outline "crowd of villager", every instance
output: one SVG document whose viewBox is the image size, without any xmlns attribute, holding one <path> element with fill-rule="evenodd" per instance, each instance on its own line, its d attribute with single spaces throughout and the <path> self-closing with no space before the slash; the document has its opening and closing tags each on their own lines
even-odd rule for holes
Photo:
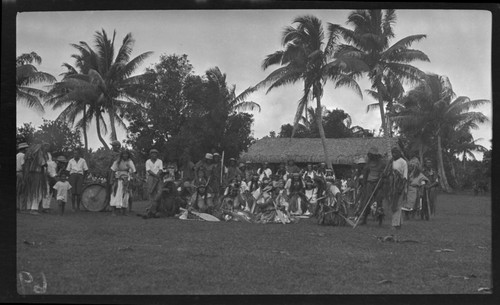
<svg viewBox="0 0 500 305">
<path fill-rule="evenodd" d="M 399 148 L 395 147 L 391 150 L 392 158 L 386 161 L 376 147 L 369 148 L 366 158 L 357 159 L 351 175 L 337 177 L 333 169 L 327 167 L 326 163 L 308 164 L 302 169 L 292 160 L 287 160 L 274 168 L 270 163 L 241 162 L 231 157 L 225 163 L 223 153 L 206 153 L 203 159 L 195 163 L 185 157 L 179 165 L 172 162 L 166 164 L 160 159 L 158 150 L 151 149 L 145 165 L 145 179 L 138 176 L 131 152 L 122 148 L 118 141 L 113 141 L 108 176 L 101 181 L 106 190 L 106 204 L 112 216 L 128 214 L 132 207 L 131 182 L 138 179 L 144 183 L 149 203 L 144 213 L 137 214 L 145 219 L 168 217 L 214 221 L 243 221 L 257 223 L 295 223 L 298 219 L 316 217 L 319 224 L 339 226 L 349 224 L 354 226 L 366 224 L 369 214 L 381 224 L 386 213 L 390 215 L 392 227 L 399 230 L 404 219 L 409 219 L 417 213 L 429 215 L 434 213 L 438 175 L 430 158 L 421 165 L 416 155 L 409 160 L 404 158 Z M 23 143 L 18 145 L 17 164 L 17 211 L 38 215 L 49 210 L 51 200 L 54 196 L 58 203 L 60 214 L 64 214 L 66 202 L 71 201 L 73 211 L 80 211 L 82 198 L 89 168 L 80 151 L 75 151 L 72 158 L 68 161 L 62 154 L 53 160 L 46 143 L 28 145 Z M 422 202 L 427 202 L 428 211 L 423 211 Z"/>
</svg>

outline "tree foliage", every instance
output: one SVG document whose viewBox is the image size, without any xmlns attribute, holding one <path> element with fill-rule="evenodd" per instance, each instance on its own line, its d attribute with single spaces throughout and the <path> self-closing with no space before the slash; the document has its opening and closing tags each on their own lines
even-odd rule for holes
<svg viewBox="0 0 500 305">
<path fill-rule="evenodd" d="M 68 126 L 68 124 L 62 121 L 53 121 L 44 119 L 44 123 L 36 129 L 30 124 L 25 123 L 23 126 L 17 128 L 16 139 L 18 143 L 22 142 L 26 142 L 29 144 L 39 144 L 46 141 L 50 146 L 50 150 L 53 155 L 58 155 L 63 154 L 69 157 L 69 153 L 76 149 L 80 149 L 82 145 L 79 133 Z"/>
<path fill-rule="evenodd" d="M 216 151 L 220 153 L 224 151 L 227 157 L 238 157 L 240 153 L 248 148 L 252 139 L 251 134 L 251 127 L 254 119 L 251 114 L 239 111 L 255 109 L 260 110 L 259 105 L 250 101 L 236 99 L 235 86 L 228 85 L 226 81 L 226 75 L 217 67 L 209 69 L 203 76 L 193 74 L 193 67 L 185 55 L 174 55 L 162 55 L 159 62 L 149 68 L 145 75 L 149 83 L 146 88 L 148 92 L 147 99 L 140 100 L 139 105 L 129 105 L 125 117 L 130 122 L 127 141 L 141 156 L 146 157 L 150 149 L 155 148 L 159 150 L 161 158 L 165 160 L 179 160 L 183 154 L 189 154 L 192 160 L 199 160 L 208 152 Z"/>
</svg>

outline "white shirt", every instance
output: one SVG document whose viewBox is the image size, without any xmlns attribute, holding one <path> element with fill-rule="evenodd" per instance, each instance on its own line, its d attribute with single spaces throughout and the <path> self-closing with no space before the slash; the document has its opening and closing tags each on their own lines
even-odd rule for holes
<svg viewBox="0 0 500 305">
<path fill-rule="evenodd" d="M 263 170 L 261 169 L 259 169 L 258 172 L 260 174 L 259 181 L 262 181 L 264 177 L 270 178 L 272 174 L 272 170 L 268 168 L 267 168 Z"/>
<path fill-rule="evenodd" d="M 154 162 L 150 159 L 148 159 L 145 164 L 146 172 L 147 177 L 149 175 L 147 171 L 151 171 L 155 174 L 159 174 L 157 173 L 161 170 L 163 170 L 163 164 L 162 160 L 158 159 L 153 163 Z"/>
<path fill-rule="evenodd" d="M 402 174 L 403 178 L 407 179 L 408 177 L 408 168 L 407 163 L 403 158 L 399 158 L 399 159 L 393 161 L 393 170 L 397 170 L 398 171 Z"/>
<path fill-rule="evenodd" d="M 16 156 L 16 171 L 18 172 L 23 170 L 22 167 L 25 162 L 25 154 L 21 152 L 18 152 Z"/>
<path fill-rule="evenodd" d="M 68 190 L 72 188 L 69 182 L 68 181 L 62 182 L 64 181 L 59 181 L 52 187 L 56 190 L 57 190 L 56 200 L 60 200 L 64 202 L 67 202 L 67 196 Z"/>
<path fill-rule="evenodd" d="M 82 158 L 81 158 L 77 161 L 73 158 L 69 160 L 66 170 L 71 174 L 75 173 L 78 174 L 82 174 L 83 176 L 84 171 L 88 171 L 88 167 L 86 161 Z"/>
</svg>

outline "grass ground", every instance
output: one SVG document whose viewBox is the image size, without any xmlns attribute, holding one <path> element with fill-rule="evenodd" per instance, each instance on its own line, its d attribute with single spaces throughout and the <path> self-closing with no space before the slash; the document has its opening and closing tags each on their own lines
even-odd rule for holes
<svg viewBox="0 0 500 305">
<path fill-rule="evenodd" d="M 317 225 L 314 219 L 302 219 L 296 224 L 252 224 L 233 222 L 218 223 L 172 219 L 156 219 L 144 220 L 135 216 L 123 216 L 111 217 L 110 213 L 68 212 L 62 217 L 55 213 L 37 216 L 17 213 L 17 270 L 28 272 L 33 276 L 33 282 L 24 284 L 25 293 L 32 293 L 33 284 L 42 285 L 42 272 L 47 282 L 46 294 L 407 294 L 446 294 L 477 293 L 479 287 L 491 287 L 491 198 L 485 196 L 441 195 L 435 216 L 430 221 L 414 220 L 406 221 L 395 235 L 397 239 L 419 241 L 415 243 L 399 243 L 379 242 L 376 237 L 391 234 L 389 218 L 380 228 L 373 222 L 355 229 L 348 227 L 326 227 Z M 133 204 L 135 212 L 143 212 L 146 202 L 138 202 Z M 453 252 L 435 252 L 440 249 L 451 249 Z M 18 292 L 23 292 L 18 279 Z"/>
</svg>

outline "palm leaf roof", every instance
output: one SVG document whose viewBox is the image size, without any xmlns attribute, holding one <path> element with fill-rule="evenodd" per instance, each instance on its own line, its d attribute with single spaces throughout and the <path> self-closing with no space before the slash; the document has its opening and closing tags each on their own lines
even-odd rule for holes
<svg viewBox="0 0 500 305">
<path fill-rule="evenodd" d="M 249 161 L 253 163 L 264 163 L 262 162 L 277 163 L 286 162 L 291 159 L 298 163 L 315 163 L 324 162 L 324 157 L 322 144 L 320 138 L 275 138 L 265 137 L 258 140 L 250 146 L 247 152 L 243 152 L 239 160 L 243 162 Z M 326 144 L 330 159 L 335 164 L 352 164 L 361 157 L 366 157 L 368 150 L 372 147 L 376 147 L 382 156 L 387 160 L 390 155 L 390 149 L 398 145 L 398 138 L 371 137 L 369 138 L 326 138 Z"/>
</svg>

